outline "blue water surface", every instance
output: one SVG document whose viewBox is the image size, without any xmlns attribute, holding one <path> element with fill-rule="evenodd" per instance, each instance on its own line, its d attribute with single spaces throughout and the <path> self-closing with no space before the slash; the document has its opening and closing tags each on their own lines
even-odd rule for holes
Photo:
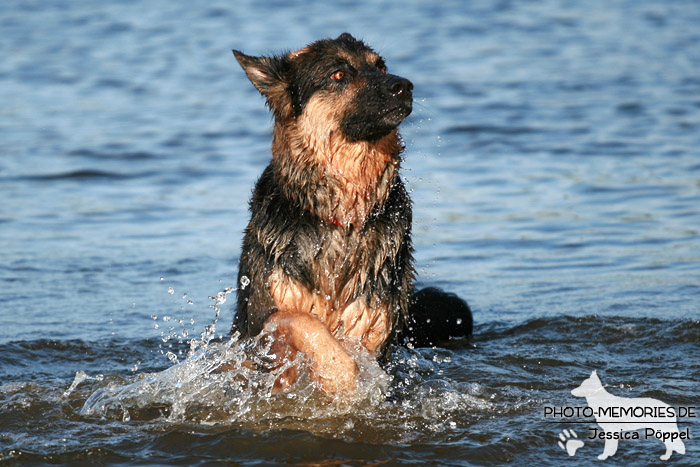
<svg viewBox="0 0 700 467">
<path fill-rule="evenodd" d="M 568 392 L 596 368 L 620 395 L 656 397 L 677 405 L 697 405 L 700 388 L 700 5 L 694 1 L 405 1 L 313 2 L 31 1 L 5 0 L 0 11 L 0 300 L 0 462 L 72 463 L 90 458 L 106 463 L 305 463 L 338 461 L 351 465 L 385 462 L 442 465 L 590 465 L 602 450 L 602 441 L 592 441 L 571 460 L 556 444 L 561 427 L 542 420 L 541 406 L 576 402 Z M 311 426 L 220 424 L 215 428 L 153 420 L 143 424 L 79 416 L 80 405 L 94 388 L 62 399 L 76 372 L 125 376 L 168 368 L 173 331 L 198 335 L 214 318 L 211 296 L 234 285 L 250 190 L 269 159 L 271 116 L 231 54 L 232 47 L 254 55 L 278 53 L 347 31 L 365 40 L 386 58 L 390 70 L 414 82 L 414 112 L 401 127 L 406 146 L 403 171 L 414 202 L 414 240 L 420 285 L 438 285 L 467 299 L 475 310 L 475 345 L 413 355 L 425 365 L 411 403 L 421 401 L 425 383 L 441 395 L 414 420 L 398 408 L 381 407 L 379 416 L 356 419 L 354 428 L 333 430 Z M 654 462 L 663 451 L 661 442 L 622 444 L 610 466 Z M 692 439 L 674 465 L 698 465 L 700 449 Z M 467 395 L 494 401 L 495 409 L 476 408 L 461 398 Z M 222 309 L 218 329 L 225 334 L 233 314 L 229 301 Z M 696 420 L 685 424 L 700 433 Z M 47 412 L 53 424 L 43 429 Z"/>
</svg>

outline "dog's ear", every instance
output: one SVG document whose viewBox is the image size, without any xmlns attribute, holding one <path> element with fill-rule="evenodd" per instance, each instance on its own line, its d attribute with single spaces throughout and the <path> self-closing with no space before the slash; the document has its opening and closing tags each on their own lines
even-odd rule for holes
<svg viewBox="0 0 700 467">
<path fill-rule="evenodd" d="M 350 33 L 346 32 L 344 32 L 335 39 L 341 41 L 339 40 L 351 41 L 356 42 L 357 41 Z"/>
<path fill-rule="evenodd" d="M 245 72 L 248 78 L 261 94 L 267 98 L 268 105 L 278 118 L 284 118 L 290 116 L 292 112 L 292 108 L 291 99 L 288 93 L 289 84 L 289 80 L 288 76 L 290 67 L 289 59 L 285 57 L 257 57 L 249 56 L 237 50 L 233 50 L 233 54 Z"/>
</svg>

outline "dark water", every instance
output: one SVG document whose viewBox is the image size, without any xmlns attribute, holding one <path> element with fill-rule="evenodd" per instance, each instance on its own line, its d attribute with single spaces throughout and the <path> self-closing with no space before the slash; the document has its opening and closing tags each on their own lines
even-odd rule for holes
<svg viewBox="0 0 700 467">
<path fill-rule="evenodd" d="M 700 5 L 696 1 L 637 1 L 269 3 L 243 2 L 39 2 L 6 0 L 0 10 L 0 357 L 0 463 L 311 465 L 662 465 L 663 444 L 657 440 L 621 441 L 617 454 L 601 463 L 603 440 L 590 440 L 571 458 L 556 444 L 563 429 L 572 427 L 583 437 L 592 423 L 565 424 L 543 417 L 545 406 L 586 405 L 569 393 L 595 369 L 610 392 L 625 397 L 653 397 L 675 406 L 700 406 Z M 364 38 L 386 57 L 392 71 L 412 79 L 415 86 L 415 113 L 402 125 L 407 148 L 404 170 L 415 204 L 415 243 L 421 284 L 446 287 L 471 301 L 477 325 L 472 343 L 456 342 L 450 348 L 401 350 L 395 356 L 388 375 L 368 363 L 364 369 L 363 399 L 352 407 L 326 401 L 308 385 L 287 396 L 270 396 L 261 376 L 241 374 L 237 380 L 210 371 L 223 352 L 237 352 L 237 343 L 196 343 L 215 320 L 214 296 L 234 284 L 250 189 L 269 158 L 270 116 L 229 52 L 234 47 L 256 55 L 293 48 L 346 31 Z M 669 465 L 699 465 L 700 446 L 691 438 L 683 456 L 674 452 Z M 222 305 L 216 334 L 224 334 L 232 319 L 230 301 Z M 677 425 L 700 437 L 698 418 L 684 418 Z"/>
</svg>

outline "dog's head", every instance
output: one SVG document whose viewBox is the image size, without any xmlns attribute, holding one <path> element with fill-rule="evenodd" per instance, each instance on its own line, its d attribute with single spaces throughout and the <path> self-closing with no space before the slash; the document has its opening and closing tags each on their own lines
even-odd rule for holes
<svg viewBox="0 0 700 467">
<path fill-rule="evenodd" d="M 327 129 L 329 133 L 340 133 L 346 141 L 375 141 L 389 134 L 412 112 L 412 83 L 407 79 L 388 73 L 384 60 L 362 41 L 356 39 L 347 32 L 337 38 L 317 41 L 297 51 L 274 57 L 252 57 L 235 50 L 234 55 L 255 87 L 267 98 L 267 103 L 274 113 L 278 123 L 285 124 L 293 120 L 299 125 Z"/>
<path fill-rule="evenodd" d="M 590 377 L 583 381 L 581 385 L 571 391 L 571 394 L 576 397 L 585 397 L 590 396 L 594 394 L 599 391 L 603 390 L 602 384 L 595 370 L 593 370 Z"/>
</svg>

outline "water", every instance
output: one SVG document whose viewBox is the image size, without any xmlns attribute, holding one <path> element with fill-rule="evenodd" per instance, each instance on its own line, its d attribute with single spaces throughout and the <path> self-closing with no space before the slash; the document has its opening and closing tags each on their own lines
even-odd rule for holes
<svg viewBox="0 0 700 467">
<path fill-rule="evenodd" d="M 262 464 L 567 465 L 598 465 L 604 441 L 590 440 L 571 458 L 557 446 L 559 432 L 572 427 L 583 437 L 592 422 L 567 425 L 543 417 L 544 406 L 585 405 L 569 393 L 595 368 L 610 392 L 625 397 L 654 397 L 676 406 L 700 406 L 700 30 L 700 7 L 693 1 L 398 2 L 316 3 L 307 5 L 212 2 L 206 6 L 167 2 L 32 2 L 8 0 L 0 12 L 0 318 L 0 463 L 204 464 L 223 461 L 244 465 Z M 230 302 L 221 305 L 215 330 L 215 296 L 234 286 L 250 189 L 269 158 L 270 116 L 229 52 L 232 47 L 256 55 L 295 47 L 346 31 L 362 37 L 387 57 L 389 68 L 415 84 L 415 111 L 402 127 L 407 146 L 404 170 L 415 204 L 414 240 L 421 284 L 442 286 L 468 299 L 475 311 L 475 338 L 446 348 L 399 350 L 387 374 L 365 362 L 361 401 L 354 404 L 329 403 L 305 381 L 290 395 L 273 396 L 263 375 L 215 372 L 223 354 L 241 350 L 225 336 L 232 317 Z M 605 465 L 654 464 L 664 450 L 660 441 L 624 441 Z M 674 466 L 700 464 L 699 443 L 691 438 L 685 455 L 673 454 Z M 697 419 L 685 418 L 678 425 L 700 435 Z"/>
</svg>

